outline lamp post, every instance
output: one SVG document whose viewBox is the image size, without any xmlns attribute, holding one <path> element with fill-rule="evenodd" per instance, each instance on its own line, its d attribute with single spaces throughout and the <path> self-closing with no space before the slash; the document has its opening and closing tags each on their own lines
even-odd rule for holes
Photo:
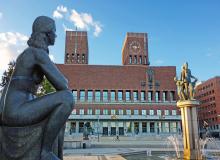
<svg viewBox="0 0 220 160">
<path fill-rule="evenodd" d="M 97 117 L 98 122 L 97 126 L 98 138 L 98 143 L 99 141 L 99 131 L 100 127 L 99 118 L 99 114 Z"/>
</svg>

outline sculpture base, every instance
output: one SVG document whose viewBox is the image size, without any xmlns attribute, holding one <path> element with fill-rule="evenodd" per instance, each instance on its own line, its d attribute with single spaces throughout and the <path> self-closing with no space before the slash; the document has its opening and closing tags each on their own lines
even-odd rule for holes
<svg viewBox="0 0 220 160">
<path fill-rule="evenodd" d="M 183 159 L 186 160 L 202 160 L 202 155 L 198 150 L 192 149 L 193 150 L 184 149 Z"/>
<path fill-rule="evenodd" d="M 184 154 L 183 158 L 187 160 L 202 160 L 200 152 L 198 126 L 197 111 L 196 107 L 198 107 L 199 103 L 198 101 L 194 100 L 186 100 L 184 101 L 179 101 L 178 100 L 177 105 L 181 110 L 181 116 L 182 122 L 183 138 L 184 150 Z"/>
</svg>

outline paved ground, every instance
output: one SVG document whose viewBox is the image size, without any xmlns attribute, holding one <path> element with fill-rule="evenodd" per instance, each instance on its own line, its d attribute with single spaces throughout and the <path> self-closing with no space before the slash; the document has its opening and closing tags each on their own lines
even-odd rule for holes
<svg viewBox="0 0 220 160">
<path fill-rule="evenodd" d="M 118 155 L 107 155 L 105 156 L 66 156 L 65 155 L 64 160 L 126 160 L 126 159 Z"/>
</svg>

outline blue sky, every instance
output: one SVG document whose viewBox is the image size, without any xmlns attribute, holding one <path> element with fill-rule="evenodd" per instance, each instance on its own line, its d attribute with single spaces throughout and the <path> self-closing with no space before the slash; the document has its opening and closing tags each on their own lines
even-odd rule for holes
<svg viewBox="0 0 220 160">
<path fill-rule="evenodd" d="M 54 46 L 50 48 L 50 52 L 56 63 L 64 63 L 65 29 L 75 29 L 77 25 L 78 30 L 88 30 L 89 39 L 89 64 L 110 65 L 121 65 L 121 51 L 126 32 L 147 32 L 149 40 L 149 56 L 151 65 L 156 66 L 177 66 L 177 74 L 179 75 L 181 65 L 186 61 L 188 61 L 192 74 L 202 81 L 209 79 L 220 74 L 220 4 L 220 0 L 200 0 L 196 1 L 186 0 L 182 1 L 176 0 L 65 0 L 61 1 L 57 0 L 28 0 L 8 0 L 6 1 L 0 0 L 0 76 L 9 60 L 16 57 L 26 46 L 26 42 L 31 33 L 31 27 L 34 20 L 37 16 L 44 15 L 53 17 L 56 22 L 58 37 Z"/>
</svg>

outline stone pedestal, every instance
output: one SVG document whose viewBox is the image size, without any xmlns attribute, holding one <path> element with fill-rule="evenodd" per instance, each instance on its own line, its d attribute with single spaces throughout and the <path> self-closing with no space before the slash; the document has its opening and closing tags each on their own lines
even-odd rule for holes
<svg viewBox="0 0 220 160">
<path fill-rule="evenodd" d="M 198 127 L 198 123 L 196 107 L 198 107 L 199 103 L 198 101 L 194 100 L 188 100 L 184 101 L 179 101 L 178 100 L 177 105 L 181 110 L 182 125 L 183 135 L 184 152 L 184 156 L 183 158 L 187 160 L 201 160 L 202 158 L 200 150 L 199 139 Z"/>
</svg>

